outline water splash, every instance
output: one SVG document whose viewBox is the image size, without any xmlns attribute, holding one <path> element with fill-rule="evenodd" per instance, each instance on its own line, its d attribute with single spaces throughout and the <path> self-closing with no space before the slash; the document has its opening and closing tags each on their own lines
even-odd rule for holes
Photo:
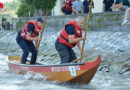
<svg viewBox="0 0 130 90">
<path fill-rule="evenodd" d="M 49 77 L 42 75 L 42 74 L 30 71 L 28 72 L 25 74 L 24 73 L 24 78 L 28 80 L 34 80 L 43 81 L 47 81 L 45 80 Z"/>
<path fill-rule="evenodd" d="M 5 62 L 5 59 L 7 62 L 8 58 L 6 55 L 4 55 L 0 54 L 0 62 L 2 59 L 2 62 Z"/>
<path fill-rule="evenodd" d="M 43 75 L 39 73 L 34 76 L 34 80 L 41 80 L 46 81 L 47 78 L 48 77 Z"/>
<path fill-rule="evenodd" d="M 5 55 L 0 54 L 0 68 L 1 66 L 0 70 L 1 68 L 0 72 L 6 72 L 8 69 L 7 63 L 8 57 Z"/>
<path fill-rule="evenodd" d="M 33 74 L 32 76 L 33 72 L 31 71 L 27 72 L 25 75 L 24 73 L 24 78 L 27 80 L 33 79 Z"/>
</svg>

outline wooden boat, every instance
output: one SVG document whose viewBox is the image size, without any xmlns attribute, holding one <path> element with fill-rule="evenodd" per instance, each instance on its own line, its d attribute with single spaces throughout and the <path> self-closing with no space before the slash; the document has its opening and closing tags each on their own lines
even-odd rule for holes
<svg viewBox="0 0 130 90">
<path fill-rule="evenodd" d="M 69 83 L 83 84 L 87 84 L 91 81 L 95 74 L 97 70 L 101 60 L 101 56 L 99 55 L 96 60 L 92 61 L 92 62 L 76 63 L 61 64 L 53 65 L 48 65 L 38 64 L 34 65 L 26 64 L 20 64 L 21 57 L 19 56 L 10 56 L 8 57 L 9 61 L 8 62 L 8 66 L 11 72 L 13 72 L 19 74 L 24 74 L 30 71 L 37 73 L 39 73 L 47 77 L 47 79 L 45 80 L 52 81 L 56 81 L 60 83 L 68 82 Z"/>
</svg>

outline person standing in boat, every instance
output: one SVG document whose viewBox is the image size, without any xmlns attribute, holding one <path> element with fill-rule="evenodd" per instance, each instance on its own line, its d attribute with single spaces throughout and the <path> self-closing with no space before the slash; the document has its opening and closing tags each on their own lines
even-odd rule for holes
<svg viewBox="0 0 130 90">
<path fill-rule="evenodd" d="M 86 40 L 86 37 L 82 37 L 82 30 L 84 22 L 84 18 L 82 16 L 78 16 L 75 20 L 70 20 L 65 26 L 61 32 L 61 33 L 58 37 L 55 43 L 55 47 L 58 52 L 58 53 L 60 56 L 61 60 L 61 64 L 64 63 L 69 63 L 77 59 L 76 56 L 76 55 L 73 50 L 72 48 L 76 46 L 77 45 L 81 53 L 81 50 L 80 41 L 85 40 Z"/>
<path fill-rule="evenodd" d="M 27 58 L 29 54 L 30 51 L 32 54 L 31 60 L 30 64 L 35 64 L 36 62 L 37 55 L 37 51 L 36 49 L 38 46 L 38 41 L 42 40 L 38 37 L 38 36 L 42 29 L 44 20 L 42 19 L 44 18 L 38 18 L 36 22 L 36 20 L 32 20 L 28 21 L 29 22 L 25 25 L 24 29 L 23 29 L 19 32 L 18 33 L 16 40 L 18 44 L 23 51 L 23 56 L 22 54 L 21 62 L 22 64 L 26 64 Z M 35 41 L 35 46 L 33 42 L 33 41 Z"/>
</svg>

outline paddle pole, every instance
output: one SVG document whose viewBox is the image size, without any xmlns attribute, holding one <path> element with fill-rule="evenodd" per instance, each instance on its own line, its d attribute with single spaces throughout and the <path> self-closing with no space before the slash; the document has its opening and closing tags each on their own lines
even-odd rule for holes
<svg viewBox="0 0 130 90">
<path fill-rule="evenodd" d="M 91 2 L 90 4 L 88 16 L 87 19 L 88 17 L 85 29 L 85 33 L 84 37 L 88 36 L 87 35 L 88 25 L 90 19 L 91 11 L 93 0 L 91 0 Z M 75 62 L 80 61 L 81 63 L 83 56 L 84 55 L 82 55 L 84 51 L 85 40 L 83 40 L 82 49 L 81 50 L 81 54 L 79 59 L 72 61 Z"/>
<path fill-rule="evenodd" d="M 46 13 L 46 15 L 45 20 L 43 24 L 43 28 L 40 35 L 40 39 L 42 39 L 42 37 L 46 23 L 48 17 L 48 13 Z M 39 42 L 38 40 L 38 45 L 36 49 L 38 51 L 41 40 Z"/>
</svg>

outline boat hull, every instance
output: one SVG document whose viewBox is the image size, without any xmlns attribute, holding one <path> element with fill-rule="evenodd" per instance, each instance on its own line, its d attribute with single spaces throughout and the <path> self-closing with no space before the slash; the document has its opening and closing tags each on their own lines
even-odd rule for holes
<svg viewBox="0 0 130 90">
<path fill-rule="evenodd" d="M 101 56 L 99 55 L 96 60 L 92 61 L 93 62 L 77 63 L 62 64 L 54 65 L 36 65 L 22 64 L 15 62 L 13 62 L 13 61 L 9 59 L 8 66 L 10 70 L 11 71 L 18 74 L 26 74 L 28 72 L 35 72 L 32 74 L 37 74 L 39 73 L 47 77 L 46 80 L 51 81 L 56 81 L 60 83 L 68 82 L 69 83 L 83 84 L 87 84 L 91 81 L 95 74 L 97 70 L 101 60 Z"/>
</svg>

